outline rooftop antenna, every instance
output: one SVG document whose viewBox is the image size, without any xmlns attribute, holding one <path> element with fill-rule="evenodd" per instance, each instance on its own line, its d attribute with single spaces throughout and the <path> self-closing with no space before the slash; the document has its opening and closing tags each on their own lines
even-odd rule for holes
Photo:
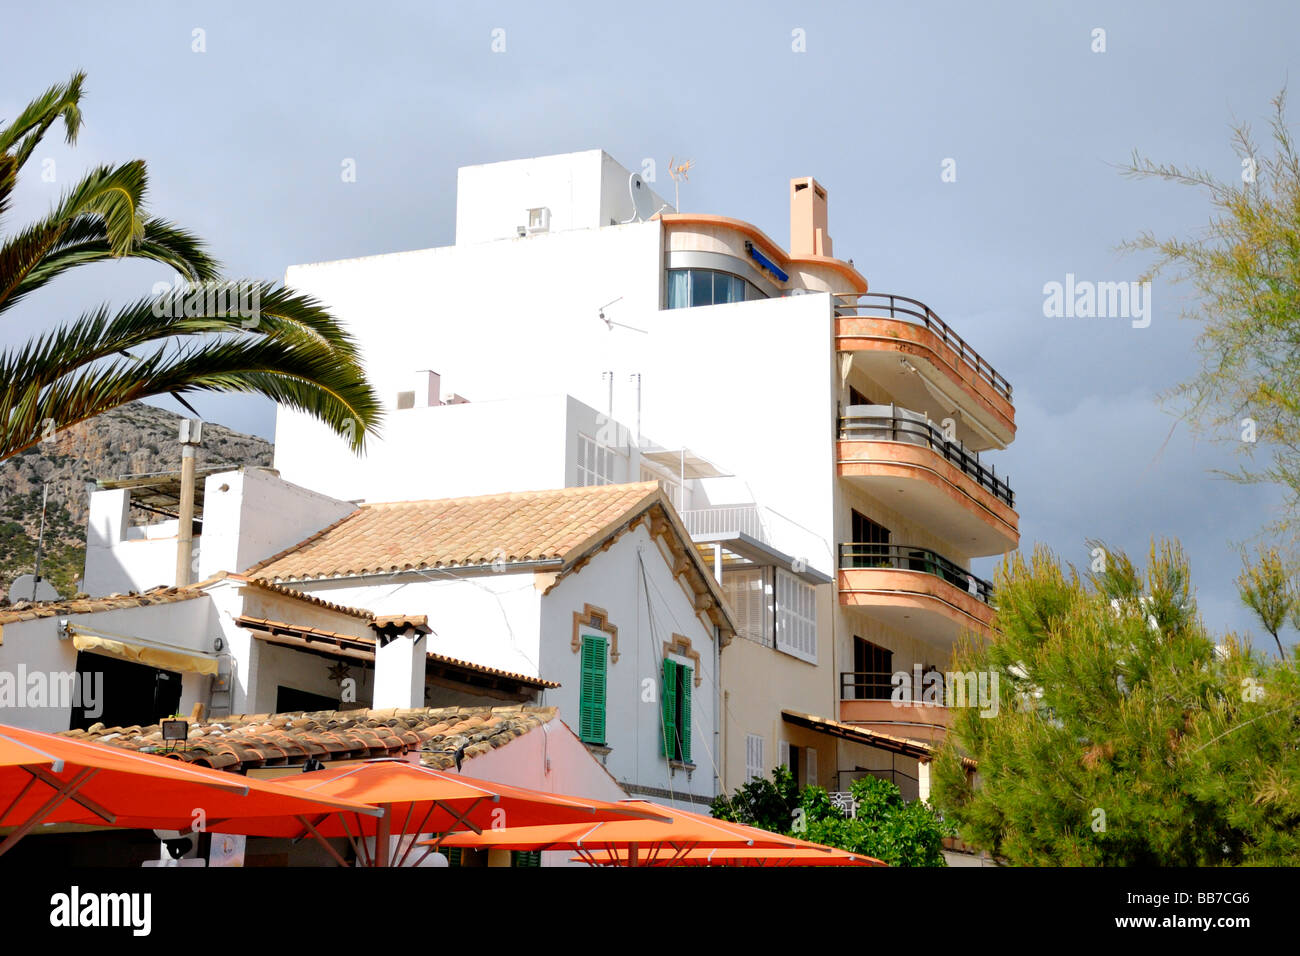
<svg viewBox="0 0 1300 956">
<path fill-rule="evenodd" d="M 674 182 L 674 209 L 680 213 L 679 192 L 679 185 L 681 181 L 689 181 L 689 171 L 693 165 L 693 161 L 688 159 L 679 164 L 675 164 L 675 157 L 670 158 L 669 173 Z"/>
<path fill-rule="evenodd" d="M 628 325 L 608 319 L 605 313 L 605 309 L 622 300 L 622 296 L 612 300 L 599 308 L 598 313 L 600 320 L 604 321 L 609 332 L 616 326 L 645 334 L 648 334 L 647 330 Z"/>
</svg>

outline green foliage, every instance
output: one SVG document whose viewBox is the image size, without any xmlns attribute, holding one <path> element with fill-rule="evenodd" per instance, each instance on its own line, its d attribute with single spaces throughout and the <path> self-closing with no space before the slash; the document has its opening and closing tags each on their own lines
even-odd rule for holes
<svg viewBox="0 0 1300 956">
<path fill-rule="evenodd" d="M 1237 579 L 1238 593 L 1244 604 L 1253 611 L 1263 627 L 1273 638 L 1277 645 L 1279 657 L 1286 656 L 1278 633 L 1289 618 L 1294 621 L 1300 616 L 1300 596 L 1277 550 L 1273 549 L 1261 549 L 1253 565 L 1243 554 L 1243 570 Z"/>
<path fill-rule="evenodd" d="M 1197 618 L 1186 561 L 1176 544 L 1154 545 L 1144 574 L 1124 554 L 1104 554 L 1103 568 L 1083 578 L 1043 548 L 1005 562 L 998 575 L 1000 633 L 984 644 L 965 642 L 957 649 L 954 669 L 997 672 L 1000 705 L 996 716 L 983 718 L 972 708 L 958 709 L 934 767 L 933 801 L 967 842 L 1015 865 L 1152 865 L 1295 864 L 1300 861 L 1300 755 L 1296 747 L 1300 695 L 1294 658 L 1275 662 L 1255 654 L 1232 634 L 1216 646 Z M 960 759 L 967 754 L 978 762 L 978 780 L 972 780 Z"/>
<path fill-rule="evenodd" d="M 771 781 L 757 777 L 738 788 L 730 800 L 723 794 L 714 800 L 712 810 L 715 817 L 762 828 L 882 860 L 892 866 L 945 866 L 941 843 L 949 829 L 925 802 L 904 802 L 896 784 L 872 776 L 854 782 L 850 788 L 857 806 L 854 818 L 847 817 L 821 787 L 807 787 L 800 791 L 786 767 L 776 767 Z"/>
<path fill-rule="evenodd" d="M 269 283 L 240 283 L 241 295 L 208 295 L 221 272 L 198 238 L 171 223 L 146 216 L 147 169 L 142 160 L 92 169 L 68 189 L 44 218 L 12 234 L 0 235 L 0 315 L 66 271 L 86 264 L 129 257 L 165 264 L 193 285 L 181 292 L 141 299 L 112 314 L 103 306 L 60 328 L 35 337 L 23 347 L 0 351 L 0 460 L 25 453 L 55 432 L 130 402 L 163 394 L 178 396 L 199 391 L 235 391 L 261 395 L 320 419 L 359 452 L 382 418 L 381 405 L 364 372 L 354 341 L 318 302 Z M 0 217 L 10 204 L 20 171 L 47 130 L 61 120 L 68 143 L 74 143 L 82 121 L 80 105 L 84 75 L 77 73 L 68 83 L 53 86 L 0 130 Z"/>
<path fill-rule="evenodd" d="M 1262 155 L 1246 123 L 1233 126 L 1233 146 L 1241 161 L 1241 175 L 1223 181 L 1207 170 L 1157 163 L 1136 154 L 1123 171 L 1133 177 L 1161 179 L 1202 189 L 1208 201 L 1208 222 L 1183 237 L 1159 238 L 1148 231 L 1123 246 L 1128 250 L 1155 253 L 1156 260 L 1143 279 L 1167 272 L 1194 289 L 1194 306 L 1184 314 L 1203 326 L 1197 343 L 1202 365 L 1198 374 L 1166 395 L 1198 429 L 1231 442 L 1248 463 L 1230 476 L 1239 481 L 1279 483 L 1288 489 L 1290 502 L 1276 526 L 1296 531 L 1294 516 L 1300 503 L 1300 447 L 1293 438 L 1300 432 L 1300 224 L 1300 158 L 1285 119 L 1285 89 L 1274 99 L 1271 123 L 1272 154 Z"/>
</svg>

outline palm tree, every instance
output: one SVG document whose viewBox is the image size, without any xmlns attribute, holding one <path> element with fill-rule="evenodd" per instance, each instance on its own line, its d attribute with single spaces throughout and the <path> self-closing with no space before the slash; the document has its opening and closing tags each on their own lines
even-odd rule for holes
<svg viewBox="0 0 1300 956">
<path fill-rule="evenodd" d="M 187 285 L 142 298 L 113 312 L 104 305 L 57 329 L 33 337 L 24 347 L 0 351 L 0 461 L 17 454 L 63 429 L 127 403 L 154 396 L 213 391 L 256 393 L 316 417 L 360 451 L 383 417 L 377 395 L 366 379 L 354 341 L 316 300 L 266 282 L 220 283 L 220 267 L 195 236 L 167 221 L 145 216 L 146 168 L 142 160 L 93 169 L 62 195 L 47 216 L 11 236 L 0 230 L 0 315 L 65 271 L 89 263 L 128 257 L 161 262 L 178 272 Z M 74 144 L 82 121 L 80 105 L 84 74 L 76 73 L 67 84 L 54 85 L 0 130 L 0 226 L 23 166 L 50 127 L 61 120 L 68 144 Z"/>
</svg>

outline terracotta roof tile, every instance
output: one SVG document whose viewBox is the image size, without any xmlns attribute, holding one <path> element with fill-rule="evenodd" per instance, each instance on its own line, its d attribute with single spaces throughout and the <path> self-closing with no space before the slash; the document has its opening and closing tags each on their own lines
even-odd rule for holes
<svg viewBox="0 0 1300 956">
<path fill-rule="evenodd" d="M 248 570 L 247 575 L 277 582 L 382 573 L 413 569 L 458 568 L 539 561 L 564 561 L 577 557 L 583 548 L 620 525 L 661 495 L 657 481 L 424 501 L 362 504 L 357 510 L 308 539 Z"/>
<path fill-rule="evenodd" d="M 219 769 L 241 770 L 252 767 L 300 765 L 309 753 L 323 760 L 399 756 L 413 750 L 422 752 L 422 762 L 437 768 L 454 767 L 457 750 L 463 761 L 495 749 L 555 718 L 557 709 L 516 705 L 492 708 L 459 707 L 309 712 L 229 716 L 192 724 L 184 749 L 170 749 L 162 739 L 160 726 L 107 728 L 98 723 L 87 730 L 65 731 L 66 736 L 92 740 L 125 749 L 163 753 L 182 760 Z"/>
<path fill-rule="evenodd" d="M 158 587 L 140 593 L 116 594 L 95 598 L 84 598 L 46 602 L 18 602 L 0 609 L 0 625 L 41 618 L 73 614 L 80 614 L 184 601 L 205 596 L 201 586 L 211 582 L 205 581 L 202 585 L 196 584 L 183 587 Z"/>
</svg>

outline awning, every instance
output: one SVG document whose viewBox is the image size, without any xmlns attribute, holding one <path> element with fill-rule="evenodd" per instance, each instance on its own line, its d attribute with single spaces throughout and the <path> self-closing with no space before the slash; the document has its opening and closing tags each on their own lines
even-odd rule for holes
<svg viewBox="0 0 1300 956">
<path fill-rule="evenodd" d="M 898 737 L 855 725 L 790 710 L 782 710 L 782 720 L 789 724 L 904 756 L 912 757 L 923 762 L 928 762 L 936 756 L 937 748 L 932 743 Z M 977 762 L 972 758 L 963 756 L 961 760 L 964 767 L 970 770 L 977 769 Z"/>
<path fill-rule="evenodd" d="M 697 479 L 721 477 L 732 477 L 729 473 L 723 471 L 711 462 L 687 449 L 646 449 L 641 451 L 641 456 L 665 468 L 677 477 L 682 477 L 683 468 L 685 479 Z"/>
<path fill-rule="evenodd" d="M 73 630 L 73 646 L 79 651 L 101 654 L 165 670 L 214 676 L 218 671 L 217 658 L 178 650 L 132 643 Z"/>
</svg>

